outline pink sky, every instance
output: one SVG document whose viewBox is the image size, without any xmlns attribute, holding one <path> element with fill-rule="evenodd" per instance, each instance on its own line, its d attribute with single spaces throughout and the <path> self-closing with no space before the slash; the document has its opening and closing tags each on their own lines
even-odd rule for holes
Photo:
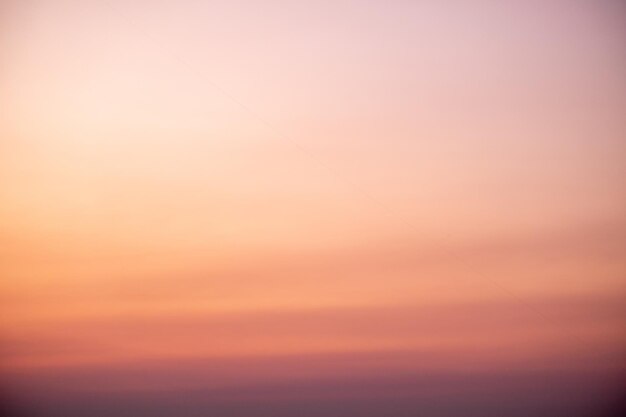
<svg viewBox="0 0 626 417">
<path fill-rule="evenodd" d="M 165 409 L 178 401 L 189 405 L 189 415 L 265 416 L 254 404 L 267 400 L 269 416 L 336 415 L 343 405 L 351 417 L 399 407 L 409 414 L 418 407 L 428 416 L 453 416 L 472 403 L 480 416 L 497 406 L 482 393 L 496 393 L 507 416 L 535 406 L 536 415 L 582 415 L 584 409 L 607 404 L 624 369 L 626 242 L 624 179 L 626 175 L 624 7 L 615 1 L 486 1 L 453 3 L 430 1 L 181 2 L 61 1 L 7 1 L 2 6 L 0 94 L 0 231 L 2 378 L 17 403 L 39 416 L 111 415 L 162 416 L 144 403 L 159 392 Z M 577 401 L 565 402 L 535 395 L 530 387 L 544 385 Z M 332 393 L 336 384 L 347 386 L 344 400 Z M 371 409 L 355 404 L 372 400 Z M 90 395 L 99 400 L 89 409 Z"/>
</svg>

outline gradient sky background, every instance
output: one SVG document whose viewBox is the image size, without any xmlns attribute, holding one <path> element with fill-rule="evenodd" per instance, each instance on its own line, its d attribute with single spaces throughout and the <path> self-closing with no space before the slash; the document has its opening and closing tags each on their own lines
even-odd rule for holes
<svg viewBox="0 0 626 417">
<path fill-rule="evenodd" d="M 618 1 L 233 1 L 28 1 L 2 1 L 0 28 L 0 302 L 0 361 L 2 394 L 17 416 L 82 416 L 351 417 L 380 416 L 600 416 L 623 393 L 626 364 L 626 215 L 626 78 L 626 7 Z"/>
</svg>

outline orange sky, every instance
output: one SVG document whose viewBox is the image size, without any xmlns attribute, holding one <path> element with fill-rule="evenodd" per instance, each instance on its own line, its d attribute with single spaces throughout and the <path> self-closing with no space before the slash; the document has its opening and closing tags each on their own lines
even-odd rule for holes
<svg viewBox="0 0 626 417">
<path fill-rule="evenodd" d="M 624 183 L 626 176 L 624 10 L 616 1 L 482 2 L 443 5 L 438 2 L 193 2 L 49 1 L 7 2 L 2 6 L 0 96 L 0 233 L 1 365 L 8 388 L 27 398 L 42 391 L 71 405 L 76 392 L 181 392 L 254 386 L 261 392 L 270 383 L 357 380 L 414 372 L 600 372 L 623 372 L 626 345 L 624 295 L 626 233 Z M 313 399 L 329 399 L 329 392 L 306 385 Z M 448 380 L 440 388 L 447 399 L 458 387 Z"/>
</svg>

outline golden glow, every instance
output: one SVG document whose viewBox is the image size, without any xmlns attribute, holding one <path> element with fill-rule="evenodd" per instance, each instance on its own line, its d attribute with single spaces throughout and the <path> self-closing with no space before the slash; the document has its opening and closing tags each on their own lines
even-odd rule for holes
<svg viewBox="0 0 626 417">
<path fill-rule="evenodd" d="M 83 390 L 85 381 L 61 377 L 79 368 L 90 374 L 91 390 L 112 390 L 105 369 L 115 369 L 115 389 L 142 390 L 221 386 L 207 375 L 229 375 L 224 386 L 268 381 L 366 375 L 423 370 L 623 369 L 625 315 L 623 311 L 626 236 L 624 186 L 626 175 L 623 111 L 625 107 L 623 30 L 610 1 L 571 6 L 562 0 L 540 7 L 521 2 L 511 5 L 443 6 L 436 2 L 297 2 L 289 6 L 271 2 L 67 2 L 7 2 L 0 82 L 1 128 L 0 281 L 2 370 L 33 389 Z M 132 366 L 151 366 L 158 378 L 142 378 Z"/>
</svg>

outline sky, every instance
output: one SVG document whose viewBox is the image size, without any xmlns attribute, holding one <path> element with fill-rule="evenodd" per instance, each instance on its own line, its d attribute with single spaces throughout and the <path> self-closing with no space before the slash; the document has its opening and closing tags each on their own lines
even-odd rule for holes
<svg viewBox="0 0 626 417">
<path fill-rule="evenodd" d="M 484 416 L 586 416 L 613 412 L 626 385 L 626 256 L 626 127 L 623 116 L 626 105 L 626 8 L 618 1 L 555 0 L 450 2 L 426 1 L 147 1 L 9 0 L 0 4 L 0 380 L 0 403 L 16 417 L 185 416 L 253 417 Z"/>
</svg>

